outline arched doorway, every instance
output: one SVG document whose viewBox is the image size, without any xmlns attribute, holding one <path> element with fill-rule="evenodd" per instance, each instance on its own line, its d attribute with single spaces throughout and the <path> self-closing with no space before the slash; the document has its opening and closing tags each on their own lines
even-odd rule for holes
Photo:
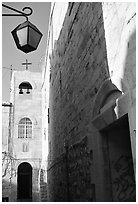
<svg viewBox="0 0 138 204">
<path fill-rule="evenodd" d="M 128 115 L 126 114 L 111 124 L 101 131 L 102 135 L 102 149 L 104 161 L 103 166 L 105 178 L 104 176 L 105 187 L 109 188 L 108 193 L 110 193 L 110 197 L 113 203 L 114 202 L 135 202 L 136 200 L 136 189 L 134 171 L 133 161 L 132 154 L 130 138 L 130 132 L 129 128 Z"/>
<path fill-rule="evenodd" d="M 130 130 L 129 109 L 131 108 L 128 104 L 130 100 L 127 94 L 122 94 L 112 82 L 109 78 L 103 83 L 96 96 L 94 105 L 93 110 L 93 125 L 96 127 L 97 131 L 95 131 L 95 141 L 97 145 L 95 149 L 95 158 L 96 168 L 97 184 L 98 188 L 97 189 L 100 193 L 99 198 L 101 194 L 103 199 L 103 200 L 109 202 L 135 202 L 136 198 L 136 194 L 134 168 L 132 153 L 132 148 L 134 148 L 132 144 L 132 139 Z M 97 159 L 99 163 L 96 163 Z"/>
<path fill-rule="evenodd" d="M 18 200 L 23 201 L 23 200 L 30 201 L 31 201 L 32 197 L 32 168 L 30 164 L 26 162 L 24 162 L 20 164 L 18 168 L 17 185 L 17 196 Z"/>
</svg>

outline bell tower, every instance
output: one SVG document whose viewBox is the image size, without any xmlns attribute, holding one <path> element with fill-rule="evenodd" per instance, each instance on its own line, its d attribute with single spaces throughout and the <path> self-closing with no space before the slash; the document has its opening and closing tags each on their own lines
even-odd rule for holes
<svg viewBox="0 0 138 204">
<path fill-rule="evenodd" d="M 21 64 L 26 66 L 24 71 L 14 71 L 12 75 L 11 86 L 11 101 L 13 108 L 12 122 L 12 126 L 11 130 L 12 136 L 13 156 L 16 162 L 15 163 L 16 177 L 12 178 L 14 185 L 16 182 L 16 189 L 14 186 L 14 191 L 13 196 L 15 196 L 14 201 L 20 201 L 18 202 L 29 201 L 39 201 L 39 186 L 38 182 L 39 172 L 41 164 L 42 154 L 42 139 L 41 135 L 42 129 L 42 118 L 41 101 L 42 103 L 41 94 L 41 72 L 33 72 L 29 71 L 28 66 L 32 64 L 27 61 Z M 27 184 L 25 187 L 25 178 L 28 177 L 23 177 L 24 173 L 21 173 L 26 172 L 26 175 L 29 175 L 30 183 L 29 182 L 30 189 Z M 20 167 L 22 167 L 22 171 L 20 171 Z M 30 168 L 32 173 L 30 174 Z M 30 166 L 28 168 L 25 166 Z M 29 173 L 27 171 L 29 169 Z M 26 179 L 26 183 L 28 182 Z"/>
</svg>

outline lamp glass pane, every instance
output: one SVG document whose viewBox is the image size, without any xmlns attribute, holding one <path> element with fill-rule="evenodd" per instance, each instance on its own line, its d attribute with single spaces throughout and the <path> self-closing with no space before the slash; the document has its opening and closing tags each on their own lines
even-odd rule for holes
<svg viewBox="0 0 138 204">
<path fill-rule="evenodd" d="M 26 27 L 24 28 L 23 28 L 19 30 L 17 30 L 17 34 L 19 41 L 19 43 L 21 47 L 27 44 L 27 29 L 29 28 Z"/>
<path fill-rule="evenodd" d="M 30 45 L 35 48 L 37 48 L 39 42 L 41 37 L 41 34 L 40 34 L 36 31 L 30 27 L 29 28 L 29 45 Z"/>
</svg>

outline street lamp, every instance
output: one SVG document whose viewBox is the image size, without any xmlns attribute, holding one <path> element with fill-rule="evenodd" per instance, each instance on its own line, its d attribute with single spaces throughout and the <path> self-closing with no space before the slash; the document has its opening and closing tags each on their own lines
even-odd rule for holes
<svg viewBox="0 0 138 204">
<path fill-rule="evenodd" d="M 38 28 L 29 21 L 27 16 L 31 15 L 32 13 L 32 9 L 29 7 L 25 7 L 21 10 L 29 9 L 30 11 L 31 12 L 27 14 L 21 11 L 19 11 L 13 8 L 3 4 L 1 5 L 6 8 L 14 11 L 20 14 L 2 14 L 2 16 L 22 16 L 26 18 L 26 21 L 21 24 L 20 24 L 11 32 L 17 47 L 17 48 L 26 53 L 32 52 L 32 51 L 36 50 L 39 44 L 42 37 L 42 33 L 38 30 Z"/>
<path fill-rule="evenodd" d="M 36 26 L 35 26 L 30 22 L 28 20 L 23 23 L 19 25 L 11 32 L 17 47 L 19 49 L 26 53 L 32 52 L 32 51 L 36 50 L 40 41 L 42 37 L 42 33 L 38 30 Z"/>
</svg>

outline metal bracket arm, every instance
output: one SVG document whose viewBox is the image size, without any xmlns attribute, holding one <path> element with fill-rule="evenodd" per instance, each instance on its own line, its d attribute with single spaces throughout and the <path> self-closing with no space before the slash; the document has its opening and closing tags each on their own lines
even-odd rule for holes
<svg viewBox="0 0 138 204">
<path fill-rule="evenodd" d="M 7 14 L 9 13 L 5 14 L 2 14 L 2 16 L 22 16 L 26 18 L 27 21 L 28 19 L 28 17 L 26 17 L 31 15 L 33 11 L 32 8 L 28 7 L 25 7 L 22 9 L 22 11 L 17 10 L 17 9 L 11 7 L 4 4 L 2 4 L 2 6 L 8 9 L 16 12 L 20 14 L 9 14 L 11 13 Z M 22 12 L 23 11 L 25 11 L 26 9 L 30 10 L 30 13 L 26 13 Z"/>
</svg>

